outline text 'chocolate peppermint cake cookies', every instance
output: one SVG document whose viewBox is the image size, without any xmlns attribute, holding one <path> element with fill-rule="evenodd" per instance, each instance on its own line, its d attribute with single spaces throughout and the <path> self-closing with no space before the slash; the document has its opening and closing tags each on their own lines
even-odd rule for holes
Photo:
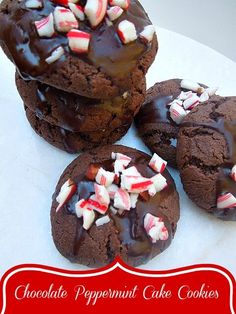
<svg viewBox="0 0 236 314">
<path fill-rule="evenodd" d="M 16 79 L 18 91 L 23 99 L 28 120 L 36 132 L 43 137 L 50 143 L 69 152 L 75 152 L 114 142 L 122 137 L 127 131 L 130 126 L 144 99 L 146 88 L 145 76 L 156 55 L 158 45 L 155 31 L 146 13 L 138 1 L 134 0 L 96 0 L 78 1 L 57 0 L 53 1 L 45 0 L 26 0 L 20 1 L 4 0 L 0 6 L 0 44 L 9 59 L 16 65 L 17 71 Z"/>
</svg>

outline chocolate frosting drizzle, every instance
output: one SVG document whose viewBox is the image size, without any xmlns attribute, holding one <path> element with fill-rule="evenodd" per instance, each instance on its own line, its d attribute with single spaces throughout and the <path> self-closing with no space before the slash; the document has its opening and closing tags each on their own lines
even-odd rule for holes
<svg viewBox="0 0 236 314">
<path fill-rule="evenodd" d="M 73 54 L 69 49 L 66 34 L 58 33 L 51 38 L 40 38 L 37 33 L 34 22 L 44 18 L 54 11 L 56 4 L 48 0 L 44 0 L 44 4 L 42 9 L 28 9 L 25 5 L 25 0 L 21 1 L 12 1 L 7 8 L 2 10 L 0 17 L 1 26 L 0 31 L 0 39 L 8 49 L 10 57 L 18 69 L 22 77 L 26 79 L 40 79 L 44 74 L 54 70 L 63 62 L 69 57 L 80 59 L 94 66 L 111 77 L 124 78 L 134 69 L 139 59 L 150 49 L 150 45 L 146 44 L 139 39 L 127 45 L 122 44 L 117 34 L 117 29 L 118 25 L 121 21 L 126 19 L 135 24 L 137 32 L 140 33 L 146 25 L 150 25 L 150 20 L 142 7 L 136 0 L 132 0 L 128 10 L 124 11 L 120 18 L 115 21 L 112 26 L 108 26 L 104 20 L 96 29 L 91 29 L 87 19 L 83 22 L 79 21 L 79 29 L 92 34 L 89 51 L 87 54 Z M 48 65 L 45 60 L 59 46 L 63 47 L 65 51 L 65 55 L 60 58 L 57 62 Z"/>
<path fill-rule="evenodd" d="M 172 225 L 167 217 L 164 213 L 164 209 L 161 209 L 161 205 L 165 198 L 171 197 L 175 188 L 173 181 L 166 170 L 164 173 L 168 183 L 168 187 L 162 191 L 158 193 L 148 201 L 145 201 L 139 198 L 135 209 L 131 209 L 130 211 L 126 211 L 121 215 L 112 213 L 110 209 L 106 213 L 110 218 L 114 225 L 122 247 L 126 248 L 128 257 L 133 258 L 140 258 L 145 262 L 152 258 L 153 251 L 163 252 L 170 244 L 174 234 L 176 226 Z M 154 245 L 144 229 L 144 218 L 147 213 L 149 213 L 162 218 L 165 225 L 168 230 L 169 236 L 165 242 L 160 240 Z M 90 181 L 86 178 L 85 173 L 79 177 L 73 179 L 78 186 L 77 191 L 72 200 L 69 201 L 66 206 L 68 215 L 75 215 L 75 204 L 80 198 L 88 199 L 94 192 L 94 181 Z M 156 174 L 152 169 L 148 167 L 148 160 L 143 156 L 132 154 L 128 155 L 133 158 L 129 166 L 136 166 L 138 170 L 143 176 L 150 177 Z M 86 231 L 82 229 L 82 218 L 77 218 L 76 215 L 77 223 L 77 228 L 74 245 L 74 260 L 79 253 L 81 243 L 84 239 Z M 109 171 L 113 171 L 113 164 L 114 160 L 110 159 L 99 163 L 98 165 Z M 96 212 L 97 218 L 103 216 Z M 92 228 L 98 228 L 95 224 Z M 114 258 L 114 255 L 111 260 Z"/>
</svg>

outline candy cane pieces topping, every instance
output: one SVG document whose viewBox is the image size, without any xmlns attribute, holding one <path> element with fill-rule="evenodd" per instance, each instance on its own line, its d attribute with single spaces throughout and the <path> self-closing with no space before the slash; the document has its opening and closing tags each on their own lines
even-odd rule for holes
<svg viewBox="0 0 236 314">
<path fill-rule="evenodd" d="M 227 193 L 227 194 L 222 195 L 218 197 L 217 202 L 217 208 L 220 209 L 226 209 L 236 207 L 236 199 L 231 193 Z"/>
<path fill-rule="evenodd" d="M 71 10 L 67 9 L 68 8 L 60 7 L 59 6 L 55 8 L 54 12 L 54 16 L 55 24 L 57 31 L 62 32 L 68 32 L 72 29 L 75 29 L 79 27 L 79 24 L 77 20 Z"/>
<path fill-rule="evenodd" d="M 190 80 L 187 80 L 185 79 L 181 81 L 181 88 L 193 91 L 193 92 L 197 92 L 199 94 L 203 93 L 205 89 L 202 87 L 197 83 Z"/>
<path fill-rule="evenodd" d="M 74 30 L 70 30 L 67 35 L 69 42 L 69 46 L 72 51 L 76 53 L 83 53 L 88 52 L 91 35 L 88 33 L 73 29 Z"/>
<path fill-rule="evenodd" d="M 109 186 L 108 185 L 107 189 L 110 199 L 111 199 L 113 200 L 115 196 L 115 194 L 119 188 L 117 185 L 113 184 Z"/>
<path fill-rule="evenodd" d="M 81 21 L 84 21 L 85 19 L 84 9 L 79 5 L 77 5 L 73 3 L 68 3 L 68 5 L 70 9 L 73 13 L 75 16 L 76 17 Z"/>
<path fill-rule="evenodd" d="M 148 214 L 145 215 L 144 222 L 144 227 L 148 235 L 151 237 L 152 243 L 155 243 L 160 240 L 164 241 L 168 239 L 169 237 L 168 231 L 164 223 L 161 218 L 153 216 L 153 215 L 148 213 Z"/>
<path fill-rule="evenodd" d="M 90 228 L 92 225 L 95 219 L 95 215 L 94 211 L 88 208 L 85 208 L 83 212 L 83 228 L 86 230 L 90 229 Z"/>
<path fill-rule="evenodd" d="M 125 21 L 120 22 L 118 26 L 118 34 L 121 40 L 124 44 L 127 44 L 137 39 L 137 33 L 135 27 L 135 25 L 127 20 L 123 20 Z"/>
<path fill-rule="evenodd" d="M 149 163 L 149 166 L 155 171 L 159 173 L 162 173 L 165 169 L 167 165 L 167 162 L 164 160 L 159 156 L 155 153 L 154 154 L 152 158 Z"/>
<path fill-rule="evenodd" d="M 25 2 L 25 6 L 30 9 L 38 9 L 43 7 L 43 2 L 40 0 L 28 0 Z"/>
<path fill-rule="evenodd" d="M 56 61 L 63 55 L 64 55 L 64 51 L 63 47 L 60 46 L 56 48 L 48 58 L 47 57 L 45 61 L 49 64 L 50 64 Z"/>
<path fill-rule="evenodd" d="M 200 99 L 199 98 L 196 94 L 192 94 L 192 96 L 188 98 L 183 102 L 183 106 L 185 110 L 191 110 L 195 107 L 200 103 Z"/>
<path fill-rule="evenodd" d="M 98 172 L 95 179 L 98 184 L 103 185 L 106 187 L 110 186 L 113 182 L 115 178 L 115 173 L 110 172 L 105 170 L 101 167 Z"/>
<path fill-rule="evenodd" d="M 172 103 L 172 104 L 169 110 L 170 112 L 170 116 L 172 119 L 176 124 L 180 124 L 184 118 L 187 114 L 187 113 L 182 107 L 175 103 Z"/>
<path fill-rule="evenodd" d="M 121 178 L 121 187 L 127 190 L 128 192 L 133 193 L 140 193 L 146 191 L 150 188 L 153 183 L 152 179 L 144 178 L 145 177 L 128 176 L 122 175 Z"/>
<path fill-rule="evenodd" d="M 143 31 L 138 35 L 147 42 L 150 43 L 153 39 L 153 37 L 155 33 L 155 27 L 152 25 L 147 25 L 149 26 L 145 26 Z"/>
<path fill-rule="evenodd" d="M 104 205 L 99 202 L 96 197 L 96 195 L 92 195 L 87 201 L 87 205 L 89 209 L 94 210 L 98 212 L 103 215 L 107 212 L 108 208 L 108 205 Z"/>
<path fill-rule="evenodd" d="M 234 165 L 231 171 L 231 178 L 234 180 L 232 181 L 236 181 L 236 165 Z"/>
<path fill-rule="evenodd" d="M 116 191 L 114 199 L 114 204 L 115 208 L 123 210 L 125 210 L 129 211 L 131 207 L 131 204 L 130 197 L 128 192 L 120 188 Z"/>
<path fill-rule="evenodd" d="M 128 176 L 133 176 L 140 177 L 142 176 L 139 172 L 135 166 L 131 166 L 133 167 L 130 167 L 122 171 L 122 174 Z"/>
<path fill-rule="evenodd" d="M 108 206 L 110 202 L 110 198 L 109 194 L 107 190 L 104 186 L 100 185 L 99 185 L 95 183 L 94 186 L 95 190 L 95 194 L 96 198 L 99 203 L 108 207 Z"/>
<path fill-rule="evenodd" d="M 114 153 L 114 151 L 111 155 L 112 159 L 114 159 L 122 161 L 125 167 L 127 167 L 130 163 L 132 160 L 133 159 L 128 156 L 120 153 Z"/>
<path fill-rule="evenodd" d="M 49 15 L 45 18 L 39 21 L 35 21 L 35 25 L 39 36 L 42 37 L 47 37 L 49 38 L 53 36 L 54 32 L 54 20 L 52 12 L 50 15 Z"/>
<path fill-rule="evenodd" d="M 107 215 L 103 217 L 102 217 L 98 219 L 97 219 L 95 223 L 96 223 L 97 227 L 101 226 L 110 222 L 110 219 L 108 215 Z"/>
<path fill-rule="evenodd" d="M 75 205 L 75 211 L 78 218 L 80 218 L 83 216 L 83 212 L 86 208 L 87 209 L 88 202 L 86 200 L 82 199 L 78 201 Z"/>
<path fill-rule="evenodd" d="M 57 208 L 56 207 L 56 212 L 58 212 L 60 208 L 64 206 L 72 197 L 76 192 L 77 190 L 77 186 L 72 179 L 68 179 L 62 186 L 58 195 L 56 198 L 56 200 L 59 204 Z"/>
<path fill-rule="evenodd" d="M 124 11 L 121 7 L 117 6 L 115 6 L 111 7 L 111 8 L 107 10 L 107 14 L 110 20 L 113 21 L 114 21 L 120 17 Z"/>
<path fill-rule="evenodd" d="M 166 178 L 161 174 L 160 173 L 158 174 L 153 177 L 152 178 L 153 185 L 155 186 L 156 192 L 156 193 L 160 192 L 165 189 L 168 185 Z"/>
<path fill-rule="evenodd" d="M 104 18 L 106 13 L 107 7 L 107 0 L 87 0 L 84 11 L 87 16 L 92 27 L 96 27 Z"/>
<path fill-rule="evenodd" d="M 109 0 L 110 5 L 113 6 L 119 6 L 119 7 L 124 9 L 127 10 L 130 4 L 130 0 Z"/>
</svg>

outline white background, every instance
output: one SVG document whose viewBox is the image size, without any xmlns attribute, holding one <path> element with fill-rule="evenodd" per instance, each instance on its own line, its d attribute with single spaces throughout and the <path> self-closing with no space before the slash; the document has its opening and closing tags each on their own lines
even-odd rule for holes
<svg viewBox="0 0 236 314">
<path fill-rule="evenodd" d="M 140 0 L 152 20 L 156 21 L 159 26 L 187 36 L 200 42 L 220 52 L 235 61 L 236 61 L 236 0 L 173 0 Z"/>
</svg>

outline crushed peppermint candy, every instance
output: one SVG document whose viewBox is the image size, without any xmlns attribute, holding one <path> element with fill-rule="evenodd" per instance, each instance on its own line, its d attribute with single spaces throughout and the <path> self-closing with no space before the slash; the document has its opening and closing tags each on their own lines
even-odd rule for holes
<svg viewBox="0 0 236 314">
<path fill-rule="evenodd" d="M 127 44 L 131 42 L 136 40 L 137 38 L 137 34 L 135 26 L 133 23 L 127 20 L 123 20 L 123 21 L 119 23 L 118 28 L 118 34 L 121 40 L 124 44 Z"/>
<path fill-rule="evenodd" d="M 89 48 L 89 45 L 91 36 L 90 34 L 79 30 L 73 29 L 67 33 L 67 37 L 69 42 L 69 46 L 72 51 L 79 54 L 87 52 Z"/>
<path fill-rule="evenodd" d="M 234 180 L 232 181 L 236 181 L 236 165 L 234 165 L 231 171 L 231 178 Z"/>
<path fill-rule="evenodd" d="M 87 0 L 84 10 L 85 13 L 88 18 L 90 23 L 92 27 L 95 27 L 99 25 L 105 17 L 107 9 L 107 0 Z"/>
<path fill-rule="evenodd" d="M 130 4 L 130 0 L 109 0 L 109 4 L 112 6 L 119 6 L 119 7 L 124 9 L 127 10 Z"/>
<path fill-rule="evenodd" d="M 30 9 L 38 9 L 43 7 L 43 3 L 42 0 L 28 0 L 25 2 L 25 6 Z"/>
<path fill-rule="evenodd" d="M 188 80 L 182 80 L 180 86 L 181 84 L 181 88 L 185 89 L 187 91 L 181 91 L 180 95 L 169 104 L 169 111 L 171 119 L 177 124 L 180 124 L 190 111 L 201 103 L 205 102 L 206 101 L 217 92 L 218 88 L 207 88 L 201 87 L 198 83 Z"/>
<path fill-rule="evenodd" d="M 54 30 L 54 18 L 52 12 L 51 14 L 39 21 L 35 21 L 35 25 L 39 36 L 42 37 L 48 37 L 48 38 L 52 37 L 55 31 Z"/>
<path fill-rule="evenodd" d="M 236 199 L 231 193 L 227 193 L 227 194 L 222 195 L 218 197 L 217 202 L 217 208 L 220 209 L 226 209 L 236 207 Z"/>
<path fill-rule="evenodd" d="M 161 218 L 154 216 L 151 214 L 149 213 L 145 215 L 144 220 L 144 227 L 148 235 L 151 237 L 152 243 L 155 243 L 160 240 L 165 241 L 169 238 L 168 230 L 167 229 L 164 223 Z"/>
<path fill-rule="evenodd" d="M 60 47 L 57 47 L 45 61 L 49 64 L 50 64 L 56 61 L 61 58 L 61 56 L 65 55 L 64 54 L 64 50 L 62 46 L 58 46 Z"/>
<path fill-rule="evenodd" d="M 68 32 L 72 29 L 76 29 L 79 27 L 79 23 L 75 17 L 75 16 L 71 10 L 63 7 L 57 6 L 54 11 L 54 15 L 55 25 L 58 32 Z"/>
<path fill-rule="evenodd" d="M 121 7 L 117 6 L 114 6 L 112 7 L 107 10 L 107 14 L 110 20 L 110 21 L 114 21 L 120 17 L 124 11 Z"/>
<path fill-rule="evenodd" d="M 140 38 L 141 38 L 148 42 L 149 44 L 152 41 L 155 33 L 155 27 L 152 25 L 147 25 L 149 26 L 145 26 L 144 30 L 139 34 Z"/>
<path fill-rule="evenodd" d="M 151 167 L 157 174 L 150 178 L 144 178 L 135 166 L 128 167 L 132 161 L 132 157 L 119 153 L 111 153 L 111 159 L 114 172 L 107 171 L 102 167 L 97 164 L 92 164 L 89 166 L 85 176 L 88 181 L 95 181 L 92 191 L 96 193 L 91 195 L 86 199 L 79 199 L 75 204 L 75 213 L 77 217 L 83 219 L 83 226 L 87 231 L 93 225 L 94 221 L 97 226 L 101 226 L 110 222 L 110 215 L 124 215 L 126 212 L 136 208 L 138 200 L 147 202 L 154 196 L 168 186 L 167 181 L 161 173 L 165 168 L 167 163 L 155 153 L 147 166 Z M 56 211 L 68 202 L 77 191 L 77 185 L 69 178 L 62 186 L 59 194 L 56 199 L 59 204 Z M 159 239 L 165 239 L 166 235 L 166 231 L 160 228 L 160 224 L 152 227 L 156 227 L 148 231 L 153 243 Z M 115 165 L 117 161 L 122 162 L 122 171 L 119 175 L 118 180 L 115 171 Z M 97 217 L 98 214 L 103 216 Z"/>
<path fill-rule="evenodd" d="M 71 11 L 72 11 L 76 18 L 77 18 L 81 21 L 84 21 L 85 19 L 84 9 L 81 6 L 74 3 L 69 3 L 68 5 Z"/>
</svg>

